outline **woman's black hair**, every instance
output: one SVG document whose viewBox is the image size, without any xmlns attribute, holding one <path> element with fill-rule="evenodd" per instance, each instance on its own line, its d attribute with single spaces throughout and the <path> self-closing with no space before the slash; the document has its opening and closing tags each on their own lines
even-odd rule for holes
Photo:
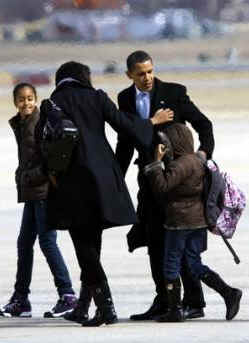
<svg viewBox="0 0 249 343">
<path fill-rule="evenodd" d="M 147 61 L 149 61 L 153 62 L 151 57 L 147 52 L 140 50 L 134 52 L 127 57 L 127 67 L 128 71 L 132 71 L 137 63 L 143 63 Z"/>
<path fill-rule="evenodd" d="M 63 64 L 62 64 L 56 72 L 55 77 L 55 83 L 56 85 L 62 80 L 66 78 L 71 78 L 75 79 L 79 81 L 84 85 L 92 87 L 91 80 L 91 73 L 90 68 L 86 65 L 74 61 L 70 61 Z"/>
<path fill-rule="evenodd" d="M 13 92 L 13 98 L 15 103 L 17 97 L 20 90 L 26 87 L 31 89 L 33 91 L 36 101 L 37 99 L 37 93 L 36 89 L 33 85 L 29 83 L 23 82 L 24 83 L 20 83 L 15 86 Z"/>
</svg>

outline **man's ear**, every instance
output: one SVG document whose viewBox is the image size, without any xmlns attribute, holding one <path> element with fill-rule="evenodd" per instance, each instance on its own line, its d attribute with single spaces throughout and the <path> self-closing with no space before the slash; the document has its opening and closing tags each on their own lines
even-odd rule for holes
<svg viewBox="0 0 249 343">
<path fill-rule="evenodd" d="M 129 72 L 127 69 L 126 74 L 129 79 L 133 79 L 130 72 Z"/>
</svg>

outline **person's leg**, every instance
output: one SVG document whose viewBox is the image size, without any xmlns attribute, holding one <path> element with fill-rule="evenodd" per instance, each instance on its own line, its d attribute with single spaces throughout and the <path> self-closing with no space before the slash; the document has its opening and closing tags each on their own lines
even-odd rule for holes
<svg viewBox="0 0 249 343">
<path fill-rule="evenodd" d="M 139 224 L 144 226 L 143 230 L 146 231 L 147 245 L 152 278 L 155 284 L 156 296 L 154 299 L 152 304 L 148 310 L 139 314 L 130 315 L 130 320 L 152 320 L 165 312 L 168 304 L 167 299 L 167 294 L 165 290 L 165 286 L 163 272 L 164 248 L 164 234 L 165 230 L 162 225 L 163 220 L 161 214 L 151 199 L 153 199 L 153 195 L 150 191 L 144 176 L 139 174 L 138 179 L 139 186 L 137 214 L 140 222 Z"/>
<path fill-rule="evenodd" d="M 199 279 L 193 277 L 187 265 L 185 257 L 184 257 L 182 262 L 181 275 L 181 279 L 183 286 L 184 293 L 182 303 L 183 306 L 185 319 L 191 319 L 204 317 L 204 313 L 203 309 L 206 305 L 205 301 L 202 287 L 201 283 Z"/>
<path fill-rule="evenodd" d="M 82 271 L 80 276 L 81 284 L 80 292 L 77 305 L 74 310 L 70 313 L 65 314 L 64 319 L 78 323 L 82 323 L 87 320 L 88 320 L 89 316 L 88 314 L 92 298 L 92 295 L 89 287 L 84 281 L 84 272 Z M 81 255 L 81 235 L 79 235 L 79 231 L 71 229 L 70 234 L 75 250 L 78 261 L 80 265 L 82 260 Z M 100 232 L 96 236 L 95 242 L 94 243 L 99 261 L 100 259 L 101 250 L 102 242 L 102 233 Z M 81 270 L 85 268 L 80 266 Z"/>
<path fill-rule="evenodd" d="M 181 302 L 181 287 L 180 276 L 181 264 L 184 253 L 185 247 L 185 242 L 188 234 L 188 230 L 165 230 L 165 247 L 164 264 L 164 268 L 165 286 L 168 297 L 168 309 L 166 313 L 159 317 L 158 317 L 157 321 L 162 322 L 180 322 L 184 321 L 184 320 Z"/>
<path fill-rule="evenodd" d="M 86 285 L 90 286 L 107 280 L 106 275 L 100 260 L 101 240 L 102 233 L 102 229 L 97 229 L 93 227 L 91 232 L 87 232 L 84 228 L 80 229 L 77 228 L 68 230 L 70 235 L 74 246 L 76 255 L 81 272 L 80 281 Z"/>
<path fill-rule="evenodd" d="M 74 294 L 74 291 L 72 287 L 72 283 L 70 278 L 69 273 L 57 243 L 57 232 L 54 230 L 48 230 L 46 223 L 46 213 L 47 209 L 45 200 L 35 201 L 35 217 L 36 223 L 39 242 L 40 247 L 45 257 L 54 278 L 55 285 L 58 292 L 60 298 L 65 294 Z"/>
<path fill-rule="evenodd" d="M 193 277 L 188 267 L 185 256 L 182 262 L 181 277 L 184 291 L 182 303 L 183 304 L 184 312 L 185 319 L 189 319 L 198 318 L 204 317 L 204 313 L 203 308 L 206 306 L 203 292 L 200 280 Z M 207 247 L 207 231 L 205 230 L 202 234 L 202 239 L 201 244 L 199 247 L 200 252 L 206 251 Z"/>
<path fill-rule="evenodd" d="M 203 292 L 202 287 L 200 281 L 195 278 L 193 278 L 191 273 L 186 262 L 186 258 L 184 256 L 182 263 L 181 276 L 184 289 L 183 301 L 183 305 L 185 308 L 187 307 L 195 309 L 201 309 L 206 306 Z M 207 241 L 208 237 L 207 230 L 205 230 L 202 234 L 202 241 L 200 247 L 199 245 L 200 253 L 201 253 L 207 250 Z"/>
<path fill-rule="evenodd" d="M 31 305 L 28 299 L 28 294 L 30 293 L 30 289 L 29 289 L 31 281 L 33 264 L 33 248 L 36 237 L 35 225 L 34 220 L 34 208 L 32 202 L 27 202 L 24 206 L 20 231 L 17 242 L 17 266 L 16 281 L 14 287 L 14 292 L 8 304 L 7 304 L 0 309 L 0 315 L 8 317 L 32 317 Z"/>
<path fill-rule="evenodd" d="M 92 294 L 90 288 L 86 285 L 83 282 L 81 285 L 80 292 L 77 304 L 73 310 L 73 311 L 67 313 L 62 317 L 67 320 L 81 324 L 85 321 L 89 319 L 89 314 L 88 314 L 92 298 Z"/>
<path fill-rule="evenodd" d="M 34 252 L 33 248 L 37 235 L 35 223 L 35 214 L 34 205 L 31 201 L 25 203 L 23 213 L 21 227 L 17 242 L 17 252 L 18 254 L 17 265 L 16 282 L 14 287 L 15 291 L 14 295 L 17 294 L 21 295 L 26 298 L 30 292 L 30 285 L 32 276 L 33 262 L 33 258 Z"/>
<path fill-rule="evenodd" d="M 232 320 L 237 314 L 239 310 L 241 297 L 242 297 L 242 291 L 239 289 L 233 288 L 225 283 L 223 279 L 220 276 L 220 275 L 215 272 L 211 270 L 208 270 L 210 271 L 206 273 L 201 276 L 201 280 L 209 287 L 213 289 L 218 293 L 221 295 L 224 300 L 226 307 L 226 320 Z"/>
<path fill-rule="evenodd" d="M 81 285 L 80 292 L 77 305 L 73 311 L 64 315 L 64 319 L 81 324 L 85 321 L 89 319 L 89 314 L 88 314 L 92 298 L 92 294 L 89 287 L 84 280 L 83 282 L 85 272 L 84 267 L 84 260 L 83 249 L 86 249 L 82 245 L 82 240 L 84 241 L 81 230 L 79 229 L 69 229 L 69 233 L 73 243 L 77 259 L 81 272 L 80 281 L 81 279 Z M 100 255 L 101 245 L 101 234 L 100 236 L 98 248 L 96 248 L 98 254 Z"/>
<path fill-rule="evenodd" d="M 101 263 L 100 259 L 101 241 L 102 231 L 98 225 L 94 225 L 88 232 L 87 230 L 75 229 L 70 230 L 70 234 L 74 245 L 76 254 L 81 271 L 81 281 L 85 288 L 90 291 L 90 293 L 94 300 L 97 309 L 95 316 L 91 319 L 82 321 L 82 326 L 99 326 L 103 324 L 112 324 L 118 321 L 106 275 Z M 84 310 L 88 311 L 88 307 Z"/>
<path fill-rule="evenodd" d="M 233 319 L 239 311 L 240 300 L 243 293 L 238 289 L 233 288 L 226 284 L 218 274 L 213 271 L 208 267 L 202 264 L 200 253 L 202 243 L 204 235 L 206 229 L 202 229 L 200 230 L 195 230 L 189 238 L 186 244 L 186 260 L 193 275 L 198 278 L 208 286 L 213 289 L 220 294 L 223 298 L 225 302 L 226 308 L 226 319 L 229 320 Z"/>
<path fill-rule="evenodd" d="M 55 317 L 60 317 L 73 310 L 77 303 L 69 273 L 61 253 L 57 244 L 57 235 L 56 231 L 47 229 L 47 207 L 45 199 L 40 201 L 35 201 L 35 218 L 40 248 L 45 257 L 50 269 L 53 276 L 55 285 L 59 296 L 59 299 L 55 306 L 50 310 L 44 313 L 44 317 L 48 318 Z"/>
<path fill-rule="evenodd" d="M 194 308 L 198 309 L 205 307 L 206 305 L 204 298 L 203 290 L 199 279 L 194 278 L 189 270 L 185 257 L 183 259 L 181 271 L 181 277 L 184 290 L 183 306 L 185 307 L 189 306 L 190 308 Z"/>
<path fill-rule="evenodd" d="M 164 249 L 163 245 L 164 238 L 163 240 L 164 232 L 162 226 L 158 226 L 154 226 L 155 231 L 162 231 L 161 239 L 156 240 L 156 237 L 149 239 L 148 244 L 148 252 L 151 271 L 152 278 L 154 282 L 156 291 L 156 296 L 154 299 L 152 304 L 147 311 L 139 314 L 134 314 L 130 316 L 130 320 L 152 320 L 166 311 L 168 304 L 167 298 L 167 294 L 165 290 L 165 284 L 163 274 L 163 265 Z M 159 233 L 157 233 L 156 236 L 159 236 Z"/>
<path fill-rule="evenodd" d="M 156 287 L 156 292 L 157 296 L 160 300 L 163 305 L 167 307 L 167 298 L 165 293 L 164 278 L 163 272 L 164 266 L 164 249 L 165 251 L 164 242 L 165 230 L 161 224 L 156 219 L 153 226 L 151 222 L 148 235 L 149 239 L 148 240 L 148 251 L 150 262 L 151 271 L 152 277 Z"/>
</svg>

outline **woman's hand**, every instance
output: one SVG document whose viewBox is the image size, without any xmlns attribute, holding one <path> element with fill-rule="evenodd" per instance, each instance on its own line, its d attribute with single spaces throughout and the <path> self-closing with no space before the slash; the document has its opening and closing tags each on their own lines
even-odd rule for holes
<svg viewBox="0 0 249 343">
<path fill-rule="evenodd" d="M 167 149 L 166 145 L 162 144 L 158 144 L 155 150 L 155 160 L 157 161 L 161 161 L 164 156 L 166 153 Z"/>
</svg>

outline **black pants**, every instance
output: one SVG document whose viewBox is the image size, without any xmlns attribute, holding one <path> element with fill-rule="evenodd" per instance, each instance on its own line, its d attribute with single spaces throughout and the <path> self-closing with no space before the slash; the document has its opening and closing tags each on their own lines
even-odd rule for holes
<svg viewBox="0 0 249 343">
<path fill-rule="evenodd" d="M 93 286 L 98 285 L 103 282 L 107 280 L 106 275 L 101 263 L 100 258 L 102 239 L 102 229 L 99 228 L 101 227 L 97 225 L 86 228 L 78 228 L 70 229 L 69 232 L 72 239 L 76 254 L 77 258 L 81 271 L 81 275 L 80 280 L 88 286 Z"/>
<path fill-rule="evenodd" d="M 165 298 L 165 280 L 163 272 L 164 262 L 165 238 L 165 230 L 162 225 L 164 218 L 164 214 L 160 212 L 158 204 L 151 191 L 146 179 L 142 173 L 138 173 L 138 180 L 139 187 L 138 198 L 138 202 L 137 213 L 140 220 L 140 224 L 145 226 L 150 264 L 152 276 L 156 289 L 156 293 L 163 302 Z M 188 305 L 192 307 L 205 307 L 205 302 L 202 287 L 200 281 L 192 277 L 192 276 L 187 265 L 183 260 L 181 267 L 181 277 L 184 289 L 183 306 Z"/>
</svg>

